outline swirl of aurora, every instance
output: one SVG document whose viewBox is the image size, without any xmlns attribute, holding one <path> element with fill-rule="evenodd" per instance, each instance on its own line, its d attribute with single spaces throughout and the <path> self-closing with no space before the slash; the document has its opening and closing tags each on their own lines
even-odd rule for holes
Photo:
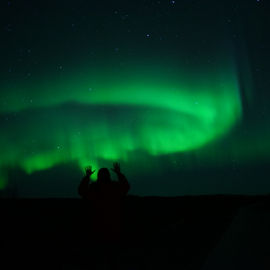
<svg viewBox="0 0 270 270">
<path fill-rule="evenodd" d="M 200 73 L 187 74 L 176 68 L 174 74 L 157 68 L 141 69 L 130 69 L 124 72 L 110 72 L 106 74 L 91 70 L 61 78 L 37 78 L 28 83 L 18 81 L 2 86 L 1 97 L 1 127 L 0 144 L 2 152 L 0 159 L 0 180 L 2 189 L 8 181 L 7 176 L 8 169 L 18 167 L 30 174 L 36 171 L 46 170 L 56 165 L 68 162 L 77 162 L 79 167 L 83 168 L 90 163 L 97 167 L 101 160 L 129 160 L 129 156 L 136 151 L 144 151 L 153 156 L 190 151 L 200 148 L 230 131 L 233 126 L 241 117 L 241 103 L 237 78 L 235 70 L 231 66 L 209 71 L 201 70 Z"/>
</svg>

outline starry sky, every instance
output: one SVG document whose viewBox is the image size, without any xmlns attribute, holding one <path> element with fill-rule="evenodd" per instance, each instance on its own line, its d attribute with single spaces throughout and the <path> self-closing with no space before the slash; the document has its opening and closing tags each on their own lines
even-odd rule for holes
<svg viewBox="0 0 270 270">
<path fill-rule="evenodd" d="M 106 1 L 5 1 L 1 2 L 0 87 L 0 191 L 3 196 L 34 197 L 76 197 L 77 187 L 86 166 L 92 165 L 95 170 L 105 166 L 111 168 L 113 162 L 118 161 L 131 184 L 131 194 L 169 196 L 225 193 L 242 194 L 254 194 L 269 193 L 270 187 L 268 167 L 270 154 L 270 131 L 269 56 L 268 17 L 269 3 L 265 0 L 215 0 Z"/>
</svg>

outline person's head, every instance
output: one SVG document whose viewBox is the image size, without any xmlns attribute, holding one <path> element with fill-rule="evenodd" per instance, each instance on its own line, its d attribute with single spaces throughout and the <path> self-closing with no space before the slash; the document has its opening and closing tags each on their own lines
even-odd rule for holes
<svg viewBox="0 0 270 270">
<path fill-rule="evenodd" d="M 102 183 L 106 182 L 110 182 L 111 180 L 111 176 L 109 170 L 106 168 L 101 168 L 100 170 L 99 168 L 97 179 L 98 182 Z"/>
</svg>

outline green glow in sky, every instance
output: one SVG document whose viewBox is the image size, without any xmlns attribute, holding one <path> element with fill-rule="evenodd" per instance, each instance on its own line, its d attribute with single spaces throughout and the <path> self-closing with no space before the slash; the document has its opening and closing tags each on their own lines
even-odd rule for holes
<svg viewBox="0 0 270 270">
<path fill-rule="evenodd" d="M 91 164 L 97 169 L 100 160 L 123 160 L 128 161 L 130 153 L 139 150 L 145 151 L 152 156 L 190 151 L 201 147 L 227 133 L 241 117 L 241 102 L 237 78 L 233 66 L 225 67 L 221 70 L 209 71 L 202 70 L 200 74 L 185 74 L 178 69 L 172 74 L 156 67 L 142 70 L 131 68 L 125 71 L 107 73 L 90 70 L 80 73 L 57 78 L 53 77 L 44 79 L 38 78 L 27 83 L 23 83 L 19 81 L 7 84 L 3 88 L 4 96 L 1 100 L 1 113 L 8 117 L 10 121 L 0 120 L 4 130 L 0 136 L 0 144 L 2 151 L 0 159 L 0 188 L 4 188 L 6 168 L 19 167 L 30 174 L 36 171 L 45 170 L 59 164 L 73 161 L 78 163 L 82 169 L 87 165 Z"/>
</svg>

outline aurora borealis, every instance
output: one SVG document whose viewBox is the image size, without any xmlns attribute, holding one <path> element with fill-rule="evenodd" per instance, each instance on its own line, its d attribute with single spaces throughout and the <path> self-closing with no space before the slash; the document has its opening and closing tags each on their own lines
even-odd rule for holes
<svg viewBox="0 0 270 270">
<path fill-rule="evenodd" d="M 35 3 L 11 2 L 6 6 L 9 21 L 5 29 L 5 36 L 7 52 L 2 69 L 0 100 L 0 145 L 1 149 L 0 164 L 0 189 L 5 190 L 15 177 L 20 178 L 22 173 L 25 179 L 15 181 L 27 183 L 27 177 L 44 173 L 60 166 L 66 167 L 63 177 L 68 179 L 70 164 L 75 164 L 81 172 L 90 163 L 97 169 L 118 160 L 131 178 L 135 193 L 144 194 L 144 186 L 153 184 L 154 171 L 163 176 L 171 169 L 174 179 L 180 171 L 227 167 L 231 174 L 231 164 L 244 166 L 249 162 L 265 161 L 269 156 L 268 134 L 270 130 L 263 119 L 259 121 L 251 116 L 267 107 L 267 100 L 259 90 L 252 72 L 254 68 L 248 50 L 251 46 L 239 25 L 245 26 L 245 17 L 243 7 L 252 10 L 255 1 L 240 2 L 222 1 L 221 7 L 208 0 L 203 6 L 201 1 L 139 1 L 138 6 L 121 2 L 97 4 L 80 1 L 75 5 L 60 1 L 52 10 L 50 4 L 39 7 Z M 158 179 L 159 187 L 153 193 L 159 195 L 166 184 L 166 194 L 182 194 L 183 186 L 194 185 L 181 179 L 177 188 L 170 193 L 170 180 L 163 182 Z M 214 192 L 213 183 L 209 184 L 209 192 Z M 11 171 L 20 172 L 17 176 L 10 176 Z M 257 95 L 265 102 L 261 107 Z M 208 179 L 197 179 L 207 184 Z M 26 189 L 31 189 L 31 185 L 24 184 Z M 236 6 L 238 13 L 232 13 Z M 142 18 L 139 13 L 148 14 Z M 270 116 L 267 108 L 264 114 Z M 43 196 L 50 191 L 45 189 Z M 242 192 L 239 186 L 236 192 Z M 190 15 L 194 18 L 191 22 Z"/>
</svg>

